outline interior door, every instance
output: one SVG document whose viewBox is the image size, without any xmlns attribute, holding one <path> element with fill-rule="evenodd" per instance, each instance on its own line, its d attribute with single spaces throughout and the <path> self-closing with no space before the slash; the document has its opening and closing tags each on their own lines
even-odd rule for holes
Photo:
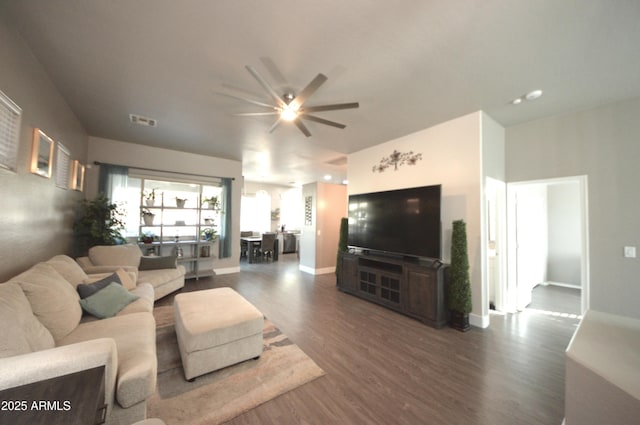
<svg viewBox="0 0 640 425">
<path fill-rule="evenodd" d="M 547 234 L 547 218 L 545 188 L 529 188 L 518 191 L 516 202 L 516 233 L 517 289 L 517 310 L 523 310 L 532 302 L 532 290 L 538 284 L 544 282 L 546 270 Z"/>
</svg>

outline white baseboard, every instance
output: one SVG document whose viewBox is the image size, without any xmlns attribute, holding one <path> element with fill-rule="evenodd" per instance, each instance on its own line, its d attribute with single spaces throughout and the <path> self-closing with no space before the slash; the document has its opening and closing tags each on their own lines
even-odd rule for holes
<svg viewBox="0 0 640 425">
<path fill-rule="evenodd" d="M 483 328 L 487 328 L 488 327 L 490 322 L 489 317 L 489 315 L 479 315 L 471 313 L 469 315 L 469 321 L 470 325 L 477 327 Z"/>
<path fill-rule="evenodd" d="M 570 284 L 558 282 L 550 281 L 546 281 L 548 282 L 544 282 L 544 285 L 553 286 L 563 287 L 567 288 L 576 289 L 581 289 L 581 286 L 577 285 Z"/>
<path fill-rule="evenodd" d="M 331 267 L 316 269 L 307 266 L 299 265 L 299 270 L 306 273 L 314 275 L 324 274 L 335 273 L 335 267 Z"/>
<path fill-rule="evenodd" d="M 240 267 L 238 266 L 236 267 L 232 267 L 224 268 L 214 269 L 215 274 L 218 275 L 231 274 L 240 272 Z"/>
</svg>

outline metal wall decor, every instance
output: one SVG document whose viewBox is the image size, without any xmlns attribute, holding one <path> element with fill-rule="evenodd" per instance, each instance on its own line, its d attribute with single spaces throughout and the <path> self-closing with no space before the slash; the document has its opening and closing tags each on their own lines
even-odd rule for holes
<svg viewBox="0 0 640 425">
<path fill-rule="evenodd" d="M 394 150 L 390 155 L 382 158 L 379 163 L 372 167 L 372 172 L 378 172 L 382 173 L 388 168 L 392 166 L 394 167 L 394 171 L 398 170 L 398 167 L 404 165 L 415 165 L 417 161 L 422 160 L 422 154 L 411 151 L 404 153 Z"/>
<path fill-rule="evenodd" d="M 312 196 L 306 196 L 305 199 L 304 209 L 305 225 L 309 226 L 312 225 L 312 216 L 313 204 L 313 200 Z"/>
</svg>

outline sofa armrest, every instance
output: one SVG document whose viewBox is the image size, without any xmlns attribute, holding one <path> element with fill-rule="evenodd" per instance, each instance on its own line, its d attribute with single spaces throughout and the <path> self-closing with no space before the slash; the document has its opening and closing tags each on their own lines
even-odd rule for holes
<svg viewBox="0 0 640 425">
<path fill-rule="evenodd" d="M 105 366 L 105 402 L 108 406 L 106 415 L 110 413 L 114 397 L 118 361 L 115 340 L 108 338 L 103 338 L 62 346 L 21 355 L 4 358 L 0 361 L 0 390 L 11 388 L 73 373 L 101 366 Z"/>
<path fill-rule="evenodd" d="M 83 269 L 87 275 L 91 275 L 104 274 L 112 273 L 120 269 L 125 271 L 130 274 L 135 282 L 137 281 L 138 271 L 137 267 L 129 266 L 97 266 L 91 265 L 83 268 Z"/>
<path fill-rule="evenodd" d="M 113 274 L 116 270 L 112 272 L 92 273 L 91 274 L 87 273 L 88 279 L 83 283 L 92 283 L 107 277 Z M 137 270 L 130 267 L 127 267 L 128 270 L 125 270 L 126 273 L 132 281 L 132 282 L 137 283 L 138 274 Z M 101 266 L 95 266 L 98 267 L 103 267 Z"/>
</svg>

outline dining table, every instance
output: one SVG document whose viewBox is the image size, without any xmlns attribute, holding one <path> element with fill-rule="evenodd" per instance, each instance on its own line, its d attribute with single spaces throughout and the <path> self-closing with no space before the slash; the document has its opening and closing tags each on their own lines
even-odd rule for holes
<svg viewBox="0 0 640 425">
<path fill-rule="evenodd" d="M 246 244 L 247 248 L 247 258 L 249 263 L 255 263 L 255 250 L 261 248 L 262 240 L 262 236 L 244 236 L 240 238 L 242 245 Z M 273 260 L 276 261 L 278 260 L 278 255 L 279 243 L 277 237 L 274 246 L 274 251 Z"/>
</svg>

